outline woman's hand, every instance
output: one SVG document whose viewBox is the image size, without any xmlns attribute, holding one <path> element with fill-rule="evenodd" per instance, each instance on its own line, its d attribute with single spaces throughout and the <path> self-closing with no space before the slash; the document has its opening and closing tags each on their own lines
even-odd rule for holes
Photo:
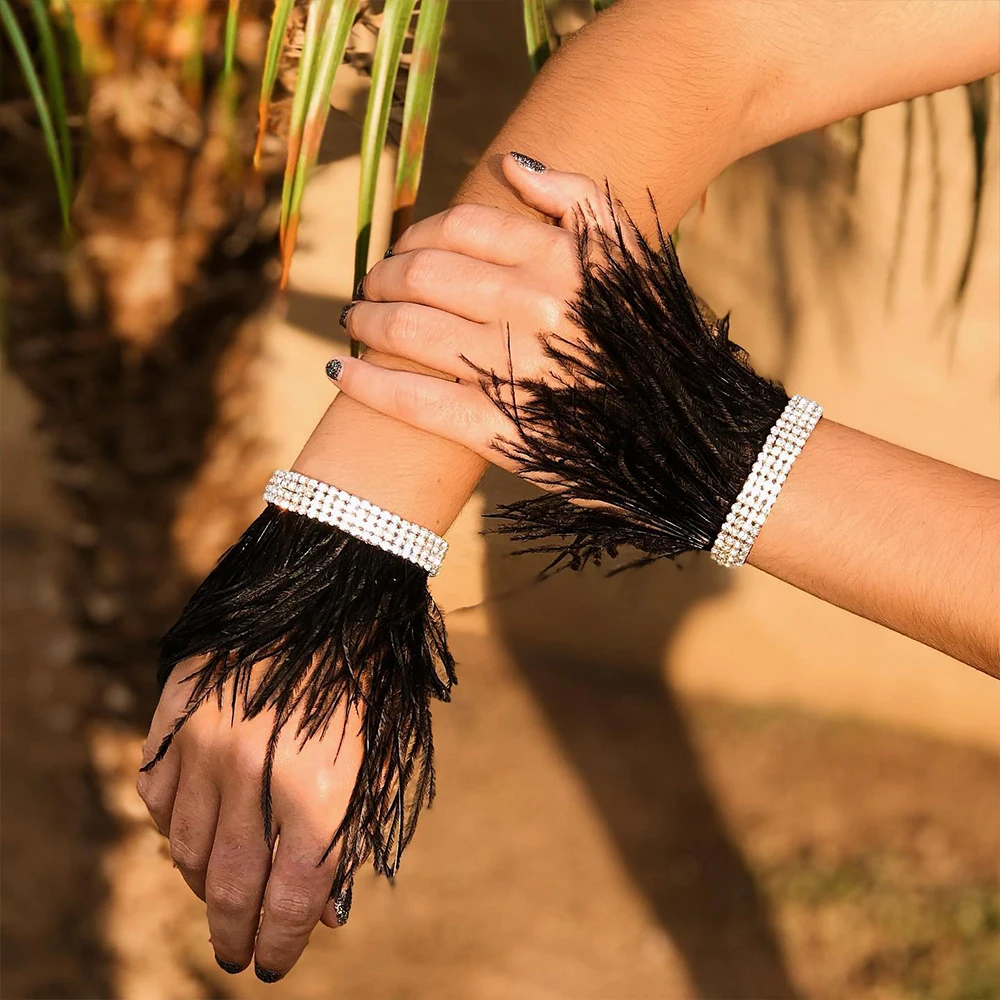
<svg viewBox="0 0 1000 1000">
<path fill-rule="evenodd" d="M 352 358 L 335 358 L 326 369 L 344 393 L 383 413 L 460 444 L 501 466 L 512 468 L 512 461 L 493 447 L 498 440 L 511 437 L 512 425 L 480 387 L 481 370 L 519 379 L 547 379 L 553 375 L 555 364 L 545 355 L 545 339 L 578 340 L 583 333 L 568 316 L 568 304 L 578 292 L 580 277 L 577 229 L 582 223 L 613 232 L 614 222 L 605 190 L 586 176 L 549 170 L 520 154 L 510 154 L 503 159 L 503 172 L 524 203 L 557 222 L 556 226 L 483 206 L 459 205 L 410 227 L 393 248 L 391 255 L 373 267 L 362 283 L 359 299 L 346 309 L 343 320 L 351 336 L 369 347 L 453 376 L 457 381 L 378 367 Z"/>
<path fill-rule="evenodd" d="M 580 282 L 576 228 L 578 211 L 606 226 L 610 218 L 604 193 L 582 176 L 526 169 L 509 156 L 503 168 L 526 203 L 561 223 L 558 227 L 485 207 L 461 205 L 413 226 L 365 279 L 362 298 L 346 313 L 349 332 L 370 346 L 467 380 L 458 383 L 361 364 L 351 368 L 342 384 L 379 409 L 463 442 L 486 456 L 504 420 L 478 387 L 478 374 L 461 357 L 482 368 L 507 371 L 508 328 L 518 376 L 541 376 L 550 368 L 538 332 L 571 338 L 581 335 L 565 314 Z M 270 712 L 234 721 L 226 696 L 222 707 L 210 696 L 179 729 L 164 757 L 139 777 L 138 790 L 160 831 L 170 839 L 171 857 L 194 892 L 206 902 L 211 938 L 220 966 L 234 973 L 254 962 L 258 977 L 271 982 L 286 974 L 302 952 L 317 921 L 336 927 L 346 919 L 351 896 L 328 899 L 340 855 L 326 852 L 347 807 L 363 755 L 360 717 L 331 723 L 328 734 L 298 744 L 294 723 L 281 729 L 270 787 L 277 843 L 273 853 L 264 836 L 260 783 L 274 720 Z M 175 668 L 162 693 L 144 749 L 144 761 L 150 761 L 186 707 L 195 663 Z M 395 388 L 395 377 L 413 379 L 413 391 Z M 435 392 L 461 392 L 455 400 L 436 398 Z M 425 420 L 425 409 L 438 411 L 438 421 Z M 380 373 L 388 380 L 365 381 Z"/>
<path fill-rule="evenodd" d="M 279 837 L 273 856 L 264 834 L 261 805 L 261 778 L 273 721 L 270 712 L 234 722 L 228 705 L 220 710 L 216 698 L 208 698 L 178 731 L 164 757 L 152 769 L 139 775 L 138 790 L 160 832 L 169 837 L 171 857 L 192 890 L 206 903 L 211 939 L 220 966 L 231 974 L 243 970 L 254 957 L 257 977 L 271 983 L 285 975 L 300 956 L 318 920 L 334 928 L 346 920 L 350 906 L 350 888 L 337 900 L 328 899 L 338 859 L 336 850 L 323 859 L 348 803 L 361 760 L 360 719 L 351 719 L 345 730 L 337 719 L 326 734 L 298 744 L 294 724 L 282 729 L 275 758 L 271 788 L 274 827 Z M 150 760 L 185 708 L 190 686 L 184 665 L 179 665 L 165 685 L 144 748 L 143 761 Z"/>
</svg>

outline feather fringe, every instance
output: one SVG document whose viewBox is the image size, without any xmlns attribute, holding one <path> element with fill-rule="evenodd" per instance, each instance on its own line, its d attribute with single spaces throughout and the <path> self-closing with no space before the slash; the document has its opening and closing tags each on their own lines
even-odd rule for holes
<svg viewBox="0 0 1000 1000">
<path fill-rule="evenodd" d="M 585 335 L 580 344 L 558 337 L 545 343 L 556 377 L 547 381 L 514 378 L 512 363 L 506 377 L 481 371 L 484 389 L 517 429 L 515 439 L 498 442 L 497 448 L 516 462 L 528 480 L 557 486 L 553 492 L 503 505 L 492 515 L 506 522 L 498 529 L 523 545 L 520 551 L 551 553 L 554 557 L 544 573 L 567 567 L 578 569 L 628 545 L 645 554 L 634 565 L 696 549 L 710 549 L 769 432 L 789 399 L 781 386 L 754 373 L 746 353 L 729 339 L 729 317 L 717 320 L 696 299 L 683 276 L 672 240 L 657 226 L 657 246 L 651 245 L 628 218 L 611 233 L 582 226 L 579 249 L 583 285 L 569 313 Z"/>
<path fill-rule="evenodd" d="M 426 571 L 325 524 L 268 505 L 196 591 L 179 619 L 163 640 L 159 680 L 163 685 L 177 666 L 193 657 L 206 658 L 188 675 L 195 683 L 185 711 L 145 769 L 151 768 L 163 757 L 177 732 L 204 701 L 212 697 L 245 720 L 272 711 L 274 720 L 262 778 L 261 805 L 268 842 L 274 841 L 271 795 L 273 761 L 279 734 L 290 723 L 301 743 L 326 733 L 331 725 L 340 725 L 343 740 L 352 710 L 360 711 L 364 756 L 346 812 L 326 851 L 341 850 L 331 896 L 335 898 L 370 856 L 376 871 L 392 878 L 414 832 L 420 809 L 435 797 L 430 698 L 448 701 L 456 677 L 441 613 L 428 592 Z"/>
</svg>

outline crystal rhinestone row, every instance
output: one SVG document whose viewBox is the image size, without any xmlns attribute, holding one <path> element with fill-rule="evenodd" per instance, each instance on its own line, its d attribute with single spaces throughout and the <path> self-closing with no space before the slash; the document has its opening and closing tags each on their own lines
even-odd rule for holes
<svg viewBox="0 0 1000 1000">
<path fill-rule="evenodd" d="M 448 547 L 445 540 L 429 530 L 399 517 L 370 502 L 325 483 L 298 473 L 285 470 L 277 470 L 272 474 L 264 493 L 264 500 L 281 508 L 336 527 L 350 535 L 418 565 L 433 576 L 438 572 Z"/>
<path fill-rule="evenodd" d="M 791 468 L 822 415 L 822 406 L 797 394 L 791 398 L 770 433 L 737 499 L 733 505 L 711 549 L 711 558 L 722 566 L 735 567 L 744 564 L 759 533 L 779 494 Z"/>
</svg>

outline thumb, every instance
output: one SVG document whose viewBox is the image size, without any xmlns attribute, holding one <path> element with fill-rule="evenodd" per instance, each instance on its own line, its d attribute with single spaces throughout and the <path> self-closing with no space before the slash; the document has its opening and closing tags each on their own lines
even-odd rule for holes
<svg viewBox="0 0 1000 1000">
<path fill-rule="evenodd" d="M 605 188 L 583 174 L 558 171 L 523 153 L 512 151 L 502 159 L 502 172 L 524 204 L 556 220 L 564 229 L 577 229 L 581 217 L 585 222 L 610 232 L 614 231 L 614 218 Z"/>
</svg>

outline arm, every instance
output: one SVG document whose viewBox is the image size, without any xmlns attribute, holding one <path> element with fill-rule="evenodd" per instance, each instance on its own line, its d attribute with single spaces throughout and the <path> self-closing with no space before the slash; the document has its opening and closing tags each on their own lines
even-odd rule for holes
<svg viewBox="0 0 1000 1000">
<path fill-rule="evenodd" d="M 814 431 L 751 551 L 749 563 L 824 600 L 882 624 L 1000 677 L 1000 482 L 946 464 L 825 419 Z"/>
<path fill-rule="evenodd" d="M 577 36 L 552 59 L 460 192 L 457 200 L 504 206 L 532 219 L 536 213 L 519 205 L 499 176 L 497 151 L 520 147 L 555 165 L 570 161 L 595 176 L 606 177 L 637 211 L 637 222 L 649 223 L 644 184 L 650 178 L 663 222 L 670 227 L 718 172 L 735 159 L 760 146 L 846 114 L 990 73 L 996 46 L 995 3 L 898 2 L 889 32 L 884 5 L 876 2 L 805 5 L 757 2 L 625 0 Z M 260 776 L 271 729 L 268 709 L 235 722 L 210 699 L 196 706 L 168 749 L 163 740 L 189 702 L 181 670 L 168 680 L 150 730 L 145 760 L 162 755 L 157 767 L 142 774 L 138 788 L 160 828 L 170 836 L 173 857 L 196 893 L 208 900 L 208 917 L 218 954 L 228 972 L 243 968 L 255 953 L 264 978 L 275 979 L 293 965 L 321 911 L 329 924 L 342 923 L 344 908 L 332 903 L 323 911 L 337 859 L 323 852 L 353 786 L 363 752 L 354 736 L 330 747 L 319 736 L 301 748 L 278 746 L 271 786 L 282 841 L 274 858 L 260 817 Z M 450 525 L 486 466 L 481 456 L 339 396 L 304 447 L 295 467 L 439 531 Z M 799 28 L 790 51 L 781 47 L 791 28 Z"/>
<path fill-rule="evenodd" d="M 407 372 L 391 372 L 351 359 L 338 359 L 337 380 L 344 393 L 438 435 L 446 436 L 553 492 L 501 508 L 516 539 L 575 567 L 631 544 L 654 559 L 693 549 L 711 550 L 771 429 L 789 401 L 782 388 L 756 375 L 728 339 L 728 320 L 707 324 L 683 280 L 672 246 L 653 254 L 625 232 L 611 252 L 591 235 L 589 265 L 580 272 L 575 241 L 569 233 L 481 208 L 467 218 L 466 253 L 491 256 L 472 265 L 457 253 L 444 283 L 495 295 L 506 322 L 484 328 L 434 309 L 415 314 L 423 325 L 404 340 L 384 318 L 393 305 L 360 302 L 351 312 L 354 331 L 372 343 L 407 350 L 411 359 L 446 369 L 459 383 Z M 1000 677 L 1000 482 L 942 463 L 824 419 L 808 437 L 750 551 L 747 562 L 802 589 Z M 598 185 L 578 175 L 527 172 L 507 157 L 503 170 L 528 203 L 574 222 L 581 204 L 606 233 L 613 227 Z M 400 242 L 402 247 L 433 245 L 442 239 L 431 220 L 415 225 Z M 400 264 L 393 260 L 372 270 L 371 283 L 377 289 L 391 287 Z M 554 324 L 544 319 L 552 295 L 571 304 L 570 315 Z M 469 281 L 457 269 L 478 266 L 479 280 Z"/>
<path fill-rule="evenodd" d="M 857 113 L 995 73 L 1000 63 L 1000 4 L 995 0 L 900 0 L 838 0 L 809 4 L 780 0 L 662 2 L 658 0 L 624 0 L 581 31 L 554 56 L 459 191 L 456 201 L 492 205 L 531 215 L 499 175 L 499 156 L 510 149 L 525 149 L 552 166 L 570 163 L 581 173 L 607 179 L 641 226 L 652 221 L 645 193 L 649 185 L 663 225 L 670 229 L 716 175 L 737 159 L 774 142 Z M 484 471 L 485 463 L 466 451 L 385 417 L 349 399 L 336 398 L 299 456 L 295 468 L 381 502 L 386 507 L 438 531 L 448 528 Z"/>
</svg>

